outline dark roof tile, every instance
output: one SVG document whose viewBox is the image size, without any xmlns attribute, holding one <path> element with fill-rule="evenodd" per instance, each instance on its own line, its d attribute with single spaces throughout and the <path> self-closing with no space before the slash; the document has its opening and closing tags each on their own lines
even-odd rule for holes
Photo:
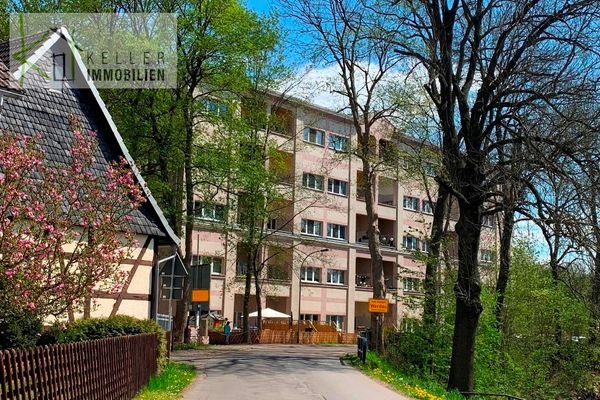
<svg viewBox="0 0 600 400">
<path fill-rule="evenodd" d="M 62 91 L 48 89 L 43 80 L 29 79 L 27 85 L 27 89 L 20 99 L 7 98 L 0 114 L 0 130 L 13 131 L 28 135 L 41 133 L 45 139 L 44 143 L 47 160 L 52 163 L 69 163 L 69 148 L 73 138 L 69 123 L 69 113 L 77 116 L 80 120 L 84 131 L 96 131 L 99 144 L 96 154 L 93 169 L 98 175 L 106 171 L 110 162 L 116 160 L 123 155 L 115 137 L 99 106 L 90 90 L 84 89 L 74 89 L 65 85 Z M 132 226 L 135 232 L 142 234 L 164 237 L 168 236 L 167 230 L 161 222 L 159 216 L 148 200 L 137 210 L 132 213 Z M 42 64 L 49 61 L 47 55 L 40 60 Z M 0 84 L 3 79 L 0 68 Z M 2 53 L 2 46 L 0 46 L 0 58 Z M 5 43 L 4 50 L 8 47 Z"/>
</svg>

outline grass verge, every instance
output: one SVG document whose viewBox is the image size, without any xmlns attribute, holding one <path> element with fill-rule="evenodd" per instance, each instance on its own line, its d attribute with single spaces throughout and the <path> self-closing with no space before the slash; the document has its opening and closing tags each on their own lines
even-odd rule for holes
<svg viewBox="0 0 600 400">
<path fill-rule="evenodd" d="M 465 400 L 459 393 L 446 391 L 444 387 L 435 382 L 429 381 L 417 376 L 407 374 L 393 366 L 388 362 L 384 360 L 375 353 L 369 351 L 366 363 L 363 365 L 355 354 L 347 354 L 342 360 L 360 370 L 367 375 L 383 382 L 395 390 L 413 398 L 421 400 Z"/>
<path fill-rule="evenodd" d="M 196 374 L 195 368 L 187 364 L 179 363 L 169 362 L 161 374 L 152 378 L 148 384 L 135 398 L 135 400 L 167 400 L 178 399 L 183 390 L 192 380 Z"/>
<path fill-rule="evenodd" d="M 205 350 L 211 348 L 211 346 L 195 342 L 191 342 L 189 343 L 174 343 L 173 346 L 173 351 L 182 350 Z"/>
</svg>

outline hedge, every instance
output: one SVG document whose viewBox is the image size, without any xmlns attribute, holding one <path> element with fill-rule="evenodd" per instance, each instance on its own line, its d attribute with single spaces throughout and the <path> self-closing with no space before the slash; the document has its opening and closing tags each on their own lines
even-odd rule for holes
<svg viewBox="0 0 600 400">
<path fill-rule="evenodd" d="M 69 343 L 113 337 L 149 333 L 154 333 L 158 334 L 159 340 L 159 353 L 158 364 L 159 374 L 167 363 L 167 343 L 165 333 L 163 330 L 155 321 L 146 319 L 142 320 L 128 316 L 118 315 L 113 317 L 103 318 L 93 318 L 78 320 L 63 327 L 56 325 L 44 332 L 38 341 L 37 345 L 44 345 L 62 343 Z"/>
</svg>

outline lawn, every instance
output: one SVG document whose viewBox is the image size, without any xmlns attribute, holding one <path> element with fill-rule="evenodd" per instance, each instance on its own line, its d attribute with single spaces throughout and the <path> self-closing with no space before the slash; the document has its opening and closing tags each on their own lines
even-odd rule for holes
<svg viewBox="0 0 600 400">
<path fill-rule="evenodd" d="M 421 400 L 464 400 L 464 397 L 455 392 L 447 392 L 444 387 L 435 382 L 429 381 L 413 375 L 408 374 L 398 369 L 383 359 L 373 352 L 367 353 L 367 362 L 363 365 L 355 354 L 349 354 L 344 357 L 343 361 L 352 365 L 367 375 L 383 382 L 393 389 L 408 396 Z"/>
<path fill-rule="evenodd" d="M 135 398 L 135 400 L 168 400 L 177 399 L 186 386 L 192 381 L 196 374 L 195 368 L 187 364 L 179 363 L 169 362 L 161 374 L 152 378 L 148 384 Z"/>
</svg>

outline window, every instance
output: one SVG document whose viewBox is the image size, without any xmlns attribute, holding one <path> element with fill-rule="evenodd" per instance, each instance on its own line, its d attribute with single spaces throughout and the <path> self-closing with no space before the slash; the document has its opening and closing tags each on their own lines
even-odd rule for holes
<svg viewBox="0 0 600 400">
<path fill-rule="evenodd" d="M 317 221 L 305 219 L 302 219 L 301 224 L 301 232 L 304 234 L 319 236 L 322 236 L 322 223 L 321 221 Z"/>
<path fill-rule="evenodd" d="M 406 157 L 401 157 L 400 161 L 400 165 L 402 169 L 408 170 L 410 167 L 410 160 Z"/>
<path fill-rule="evenodd" d="M 267 223 L 267 229 L 277 230 L 277 218 L 271 218 L 273 219 L 269 219 L 269 221 Z"/>
<path fill-rule="evenodd" d="M 493 227 L 494 225 L 494 220 L 493 216 L 489 215 L 484 215 L 482 218 L 482 225 L 488 227 Z"/>
<path fill-rule="evenodd" d="M 204 256 L 192 255 L 192 265 L 205 265 L 207 264 L 211 266 L 211 274 L 222 274 L 222 259 L 217 257 L 208 256 Z"/>
<path fill-rule="evenodd" d="M 320 282 L 321 278 L 321 268 L 309 267 L 303 267 L 301 270 L 301 280 L 305 282 Z"/>
<path fill-rule="evenodd" d="M 422 203 L 422 212 L 425 214 L 433 214 L 433 213 L 435 206 L 435 202 L 432 202 L 427 200 L 423 200 Z"/>
<path fill-rule="evenodd" d="M 236 275 L 241 276 L 246 275 L 248 271 L 248 263 L 244 262 L 238 262 L 236 265 Z"/>
<path fill-rule="evenodd" d="M 409 235 L 405 235 L 403 238 L 403 247 L 408 250 L 419 250 L 419 241 L 416 237 Z"/>
<path fill-rule="evenodd" d="M 415 197 L 408 196 L 404 196 L 403 199 L 403 205 L 404 209 L 410 210 L 413 211 L 419 211 L 419 199 Z"/>
<path fill-rule="evenodd" d="M 204 99 L 203 103 L 204 103 L 205 110 L 209 113 L 216 115 L 222 115 L 226 114 L 228 110 L 228 106 L 224 103 L 216 100 L 214 99 Z"/>
<path fill-rule="evenodd" d="M 329 178 L 328 181 L 328 192 L 331 193 L 346 196 L 348 195 L 347 186 L 347 182 L 335 179 Z"/>
<path fill-rule="evenodd" d="M 338 284 L 344 284 L 344 276 L 345 271 L 332 269 L 328 269 L 327 272 L 327 283 Z"/>
<path fill-rule="evenodd" d="M 425 253 L 428 253 L 429 251 L 430 244 L 428 240 L 422 240 L 420 241 L 421 247 L 421 251 Z"/>
<path fill-rule="evenodd" d="M 345 225 L 333 224 L 328 223 L 327 226 L 327 236 L 328 238 L 341 239 L 346 239 L 346 227 Z"/>
<path fill-rule="evenodd" d="M 491 250 L 481 250 L 480 255 L 480 261 L 490 263 L 495 261 L 496 255 L 495 251 Z"/>
<path fill-rule="evenodd" d="M 309 173 L 303 173 L 303 186 L 305 187 L 322 191 L 324 187 L 324 181 L 323 176 L 311 174 Z"/>
<path fill-rule="evenodd" d="M 419 280 L 415 278 L 404 278 L 403 281 L 403 290 L 406 291 L 415 292 L 419 291 Z"/>
<path fill-rule="evenodd" d="M 225 206 L 217 204 L 197 201 L 194 204 L 194 215 L 196 218 L 216 221 L 225 222 Z"/>
<path fill-rule="evenodd" d="M 162 276 L 160 282 L 161 289 L 160 292 L 160 299 L 167 299 L 171 298 L 176 299 L 181 299 L 183 295 L 184 277 L 175 277 L 171 280 L 171 276 Z"/>
<path fill-rule="evenodd" d="M 323 146 L 324 145 L 324 141 L 325 135 L 324 131 L 312 128 L 305 128 L 303 133 L 303 137 L 304 141 L 305 141 Z"/>
<path fill-rule="evenodd" d="M 328 148 L 331 149 L 338 151 L 347 151 L 348 147 L 348 140 L 346 137 L 330 134 L 329 137 L 329 141 Z"/>
<path fill-rule="evenodd" d="M 335 325 L 336 329 L 340 331 L 344 329 L 344 316 L 336 315 L 327 315 L 326 318 L 326 322 L 329 324 Z"/>
<path fill-rule="evenodd" d="M 314 323 L 318 323 L 320 320 L 320 315 L 318 314 L 300 314 L 300 320 L 310 321 Z"/>
<path fill-rule="evenodd" d="M 427 176 L 434 177 L 437 175 L 437 167 L 434 163 L 426 162 L 424 165 L 424 171 Z"/>
</svg>

